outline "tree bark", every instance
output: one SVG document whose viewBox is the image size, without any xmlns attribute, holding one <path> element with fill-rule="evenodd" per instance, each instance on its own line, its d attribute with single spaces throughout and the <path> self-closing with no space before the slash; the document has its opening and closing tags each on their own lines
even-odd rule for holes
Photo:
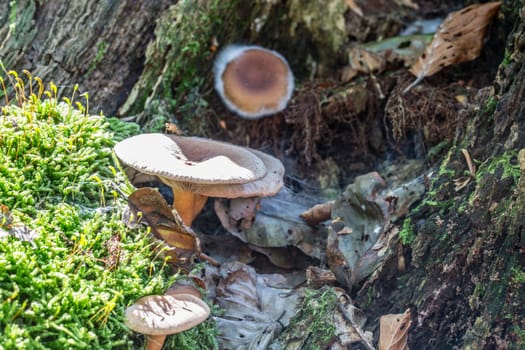
<svg viewBox="0 0 525 350">
<path fill-rule="evenodd" d="M 372 316 L 369 323 L 372 327 L 382 314 L 402 312 L 411 305 L 413 311 L 413 325 L 410 331 L 409 346 L 415 349 L 521 349 L 525 347 L 525 274 L 525 165 L 523 157 L 525 153 L 525 20 L 524 3 L 516 1 L 504 4 L 504 15 L 514 24 L 514 31 L 508 36 L 505 57 L 500 66 L 492 88 L 483 89 L 479 96 L 481 103 L 473 106 L 464 117 L 464 126 L 458 128 L 455 145 L 441 163 L 439 173 L 423 203 L 410 214 L 416 238 L 411 247 L 405 247 L 405 253 L 410 263 L 405 274 L 386 267 L 373 283 L 360 291 L 356 301 Z M 454 180 L 462 177 L 469 168 L 460 149 L 467 149 L 478 164 L 476 176 L 461 190 L 455 190 Z"/>
<path fill-rule="evenodd" d="M 0 2 L 0 58 L 7 70 L 29 70 L 33 76 L 38 76 L 45 82 L 53 82 L 57 85 L 62 96 L 71 96 L 75 84 L 79 84 L 79 92 L 89 92 L 89 104 L 94 115 L 103 111 L 107 115 L 112 115 L 123 102 L 143 70 L 146 45 L 152 40 L 155 21 L 174 0 L 146 1 L 123 0 L 95 1 L 84 0 L 78 1 L 56 0 L 45 1 L 31 0 L 17 0 Z"/>
</svg>

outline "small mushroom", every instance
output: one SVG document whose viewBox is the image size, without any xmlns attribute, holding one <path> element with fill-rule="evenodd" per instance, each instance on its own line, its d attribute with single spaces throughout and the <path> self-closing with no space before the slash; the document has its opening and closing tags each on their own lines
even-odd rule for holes
<svg viewBox="0 0 525 350">
<path fill-rule="evenodd" d="M 125 323 L 127 327 L 136 332 L 141 333 L 147 336 L 146 345 L 146 350 L 160 350 L 164 343 L 166 336 L 182 332 L 192 328 L 206 320 L 210 314 L 210 310 L 207 304 L 198 297 L 192 294 L 186 293 L 180 294 L 152 295 L 143 297 L 138 300 L 131 306 L 126 309 L 125 316 Z"/>
<path fill-rule="evenodd" d="M 141 173 L 157 176 L 164 183 L 172 188 L 174 197 L 173 207 L 181 218 L 185 225 L 190 226 L 193 220 L 203 207 L 209 195 L 207 191 L 210 187 L 229 184 L 241 184 L 257 180 L 266 175 L 266 168 L 263 161 L 252 152 L 242 147 L 222 142 L 195 137 L 188 137 L 153 133 L 134 136 L 117 143 L 114 148 L 115 154 L 124 164 Z"/>
<path fill-rule="evenodd" d="M 215 88 L 222 100 L 228 108 L 242 117 L 253 119 L 277 113 L 285 108 L 291 97 L 294 87 L 294 79 L 293 74 L 285 58 L 277 52 L 257 46 L 230 45 L 224 48 L 218 55 L 214 63 Z"/>
</svg>

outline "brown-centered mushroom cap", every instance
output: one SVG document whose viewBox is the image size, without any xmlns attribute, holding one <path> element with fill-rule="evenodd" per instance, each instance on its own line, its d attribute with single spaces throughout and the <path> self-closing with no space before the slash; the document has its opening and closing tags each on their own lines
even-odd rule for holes
<svg viewBox="0 0 525 350">
<path fill-rule="evenodd" d="M 215 60 L 215 88 L 227 107 L 241 116 L 248 118 L 257 118 L 276 113 L 284 109 L 291 97 L 294 87 L 294 81 L 293 74 L 285 58 L 275 51 L 256 46 L 250 46 L 230 45 L 221 51 Z"/>
<path fill-rule="evenodd" d="M 152 295 L 143 297 L 138 300 L 131 306 L 126 309 L 125 316 L 125 324 L 134 331 L 148 335 L 168 335 L 178 333 L 190 329 L 206 320 L 210 314 L 210 310 L 207 304 L 196 296 L 189 294 L 177 294 L 175 295 Z"/>
<path fill-rule="evenodd" d="M 252 152 L 243 147 L 196 137 L 188 137 L 160 134 L 143 134 L 129 138 L 118 143 L 114 147 L 115 153 L 122 162 L 142 173 L 158 176 L 160 180 L 172 188 L 174 197 L 173 207 L 186 225 L 190 226 L 196 215 L 202 210 L 207 198 L 203 191 L 207 186 L 221 184 L 236 184 L 254 181 L 266 175 L 266 168 L 263 161 Z"/>
<path fill-rule="evenodd" d="M 265 175 L 266 171 L 264 164 L 260 159 L 244 148 L 222 142 L 196 137 L 187 137 L 154 133 L 133 136 L 118 143 L 114 147 L 115 153 L 122 162 L 142 173 L 158 176 L 161 180 L 165 180 L 183 183 L 194 184 L 241 183 L 253 181 Z"/>
</svg>

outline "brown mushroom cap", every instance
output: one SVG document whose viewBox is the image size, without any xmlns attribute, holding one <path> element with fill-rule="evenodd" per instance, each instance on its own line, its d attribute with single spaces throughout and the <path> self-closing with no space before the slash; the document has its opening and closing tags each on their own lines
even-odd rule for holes
<svg viewBox="0 0 525 350">
<path fill-rule="evenodd" d="M 210 314 L 210 310 L 207 304 L 196 296 L 189 294 L 177 294 L 175 295 L 152 295 L 143 297 L 138 300 L 131 306 L 126 309 L 125 316 L 125 324 L 134 331 L 148 335 L 166 335 L 178 333 L 194 327 L 207 319 Z"/>
<path fill-rule="evenodd" d="M 205 192 L 207 187 L 219 184 L 238 184 L 254 181 L 266 175 L 266 167 L 263 161 L 252 152 L 245 148 L 221 142 L 195 137 L 188 137 L 160 134 L 142 134 L 127 139 L 116 144 L 114 148 L 115 153 L 122 163 L 142 173 L 156 176 L 164 183 L 172 188 L 174 197 L 173 207 L 177 212 L 185 225 L 190 226 L 195 217 L 202 209 L 207 199 Z"/>
<path fill-rule="evenodd" d="M 142 173 L 158 176 L 163 182 L 176 182 L 194 184 L 242 183 L 257 180 L 265 175 L 266 169 L 262 160 L 244 148 L 230 144 L 196 137 L 187 137 L 152 133 L 134 136 L 117 143 L 114 148 L 115 153 L 122 162 Z"/>
<path fill-rule="evenodd" d="M 285 58 L 275 51 L 256 46 L 248 46 L 230 45 L 221 51 L 215 60 L 215 88 L 228 108 L 243 117 L 250 118 L 257 118 L 276 113 L 284 109 L 291 97 L 294 86 L 293 74 Z"/>
</svg>

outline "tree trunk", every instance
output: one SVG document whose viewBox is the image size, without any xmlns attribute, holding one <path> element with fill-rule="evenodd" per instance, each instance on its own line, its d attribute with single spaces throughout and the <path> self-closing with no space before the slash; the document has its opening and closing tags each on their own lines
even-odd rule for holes
<svg viewBox="0 0 525 350">
<path fill-rule="evenodd" d="M 523 349 L 525 345 L 525 211 L 525 40 L 525 12 L 522 3 L 517 2 L 508 5 L 506 16 L 516 16 L 514 30 L 508 37 L 505 57 L 499 68 L 493 88 L 483 89 L 480 95 L 481 105 L 473 106 L 465 117 L 464 126 L 458 129 L 455 144 L 441 164 L 438 175 L 422 204 L 410 214 L 413 229 L 417 236 L 411 247 L 405 247 L 405 254 L 410 262 L 405 273 L 384 269 L 374 283 L 360 290 L 357 302 L 374 317 L 369 319 L 371 327 L 382 314 L 403 312 L 408 307 L 412 308 L 413 322 L 409 339 L 410 349 L 451 349 L 457 347 L 467 349 Z M 466 187 L 457 191 L 453 180 L 462 178 L 469 169 L 461 149 L 466 149 L 477 164 L 477 172 Z"/>
<path fill-rule="evenodd" d="M 17 0 L 0 2 L 0 58 L 7 70 L 28 70 L 34 76 L 38 76 L 45 82 L 53 82 L 57 85 L 62 96 L 71 96 L 75 84 L 79 84 L 79 93 L 88 92 L 91 112 L 96 114 L 102 111 L 111 116 L 125 100 L 143 70 L 146 45 L 152 40 L 155 21 L 174 0 L 148 1 L 135 1 L 131 0 L 117 1 L 78 1 L 56 0 L 47 1 L 29 0 Z"/>
</svg>

